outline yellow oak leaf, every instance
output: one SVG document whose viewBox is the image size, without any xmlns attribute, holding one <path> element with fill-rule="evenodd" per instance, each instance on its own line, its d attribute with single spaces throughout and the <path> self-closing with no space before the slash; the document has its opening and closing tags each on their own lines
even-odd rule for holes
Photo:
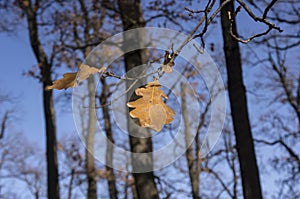
<svg viewBox="0 0 300 199">
<path fill-rule="evenodd" d="M 135 90 L 135 94 L 142 97 L 138 99 L 127 103 L 127 106 L 134 109 L 130 111 L 130 116 L 133 118 L 138 118 L 139 120 L 140 126 L 144 127 L 148 127 L 153 129 L 158 132 L 161 130 L 164 124 L 170 124 L 173 120 L 173 116 L 175 116 L 175 112 L 163 102 L 162 97 L 166 99 L 168 98 L 164 92 L 160 90 L 161 86 L 157 79 L 154 81 L 147 84 L 145 88 L 139 88 Z"/>
<path fill-rule="evenodd" d="M 53 82 L 53 85 L 46 87 L 46 90 L 56 89 L 59 90 L 77 86 L 77 81 L 80 82 L 88 78 L 89 76 L 94 74 L 98 72 L 99 73 L 100 73 L 107 69 L 103 67 L 99 69 L 94 67 L 91 67 L 87 65 L 83 64 L 81 64 L 79 68 L 79 71 L 74 73 L 67 73 L 63 74 L 63 78 L 60 79 Z"/>
</svg>

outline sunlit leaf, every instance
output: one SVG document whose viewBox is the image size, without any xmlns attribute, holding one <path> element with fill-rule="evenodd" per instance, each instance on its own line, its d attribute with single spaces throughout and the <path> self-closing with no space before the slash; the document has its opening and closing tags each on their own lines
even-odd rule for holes
<svg viewBox="0 0 300 199">
<path fill-rule="evenodd" d="M 130 113 L 131 118 L 138 118 L 139 120 L 140 126 L 145 127 L 149 127 L 153 129 L 158 132 L 162 129 L 164 124 L 170 124 L 173 120 L 173 116 L 175 116 L 175 112 L 163 102 L 162 97 L 168 99 L 164 92 L 160 88 L 161 86 L 157 79 L 156 81 L 151 82 L 144 88 L 138 88 L 135 92 L 137 96 L 142 96 L 142 97 L 134 101 L 127 103 L 127 107 L 134 108 Z"/>
</svg>

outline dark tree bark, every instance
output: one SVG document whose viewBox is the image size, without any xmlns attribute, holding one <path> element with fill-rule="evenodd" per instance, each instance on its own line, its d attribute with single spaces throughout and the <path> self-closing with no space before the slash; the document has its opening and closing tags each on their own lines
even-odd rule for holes
<svg viewBox="0 0 300 199">
<path fill-rule="evenodd" d="M 43 104 L 45 120 L 46 132 L 46 139 L 47 161 L 47 173 L 48 195 L 48 199 L 59 199 L 60 197 L 59 193 L 58 172 L 57 153 L 56 132 L 55 111 L 54 111 L 52 91 L 45 88 L 52 84 L 51 73 L 51 63 L 48 61 L 46 53 L 41 44 L 38 30 L 37 17 L 37 9 L 39 5 L 37 0 L 36 5 L 32 5 L 30 1 L 27 0 L 20 3 L 20 7 L 23 8 L 25 15 L 26 15 L 30 42 L 30 43 L 36 59 L 40 68 L 41 78 L 43 86 Z"/>
<path fill-rule="evenodd" d="M 106 177 L 108 182 L 108 187 L 109 191 L 110 199 L 117 199 L 118 197 L 118 192 L 116 186 L 116 180 L 113 169 L 109 166 L 107 166 L 108 165 L 112 165 L 113 155 L 113 145 L 107 144 L 106 155 Z M 104 78 L 101 78 L 102 88 L 102 92 L 100 98 L 100 104 L 104 105 L 102 109 L 103 116 L 104 122 L 104 127 L 108 140 L 112 143 L 114 143 L 113 135 L 111 125 L 109 109 L 106 105 L 108 101 L 107 98 L 108 86 Z"/>
<path fill-rule="evenodd" d="M 234 40 L 230 34 L 229 29 L 231 21 L 228 17 L 228 12 L 234 13 L 234 3 L 232 0 L 221 10 L 221 18 L 224 46 L 224 51 L 226 60 L 226 64 L 228 80 L 228 88 L 231 112 L 236 140 L 236 144 L 240 166 L 244 198 L 247 199 L 258 199 L 262 198 L 259 175 L 253 141 L 249 118 L 248 114 L 246 93 L 244 84 L 243 83 L 243 79 L 241 58 L 238 41 Z M 234 20 L 232 26 L 233 33 L 237 35 L 237 33 L 235 21 Z M 221 0 L 221 3 L 225 1 Z M 233 14 L 231 14 L 232 18 Z"/>
<path fill-rule="evenodd" d="M 131 29 L 140 27 L 144 27 L 145 23 L 143 17 L 141 3 L 139 0 L 118 0 L 118 5 L 120 10 L 123 26 L 124 31 Z M 133 173 L 135 186 L 137 192 L 138 198 L 149 199 L 154 199 L 159 198 L 158 192 L 154 180 L 154 176 L 152 171 L 148 172 L 142 173 Z M 131 151 L 138 154 L 143 153 L 150 153 L 152 150 L 152 142 L 151 138 L 147 129 L 138 128 L 136 125 L 132 125 L 131 118 L 128 118 L 128 129 L 129 133 L 134 131 L 134 134 L 149 138 L 142 138 L 131 136 L 129 136 L 130 142 Z M 129 71 L 135 67 L 140 65 L 144 63 L 144 50 L 136 50 L 136 51 L 125 54 L 125 63 L 126 71 Z M 153 158 L 149 156 L 142 159 L 132 154 L 132 166 L 133 170 L 137 170 L 140 168 L 144 168 L 149 171 L 153 168 Z M 123 38 L 127 41 L 135 41 L 139 38 L 132 36 L 132 38 Z M 133 82 L 127 82 L 128 88 Z M 128 100 L 131 98 L 128 96 Z"/>
<path fill-rule="evenodd" d="M 0 140 L 3 139 L 5 133 L 7 121 L 8 119 L 9 113 L 7 110 L 4 114 L 3 118 L 1 122 L 0 136 Z"/>
<path fill-rule="evenodd" d="M 53 98 L 52 91 L 46 91 L 45 88 L 50 85 L 52 84 L 51 75 L 51 67 L 45 65 L 45 71 L 41 73 L 43 73 L 43 78 L 45 78 L 43 81 L 43 98 L 44 112 L 46 124 L 46 137 L 47 159 L 47 172 L 48 194 L 48 198 L 58 199 L 60 198 L 59 191 L 58 167 L 57 156 L 57 149 L 56 130 L 55 113 L 53 103 Z"/>
<path fill-rule="evenodd" d="M 68 197 L 66 198 L 71 199 L 72 199 L 72 193 L 73 185 L 75 174 L 75 170 L 73 167 L 71 170 L 70 179 L 68 187 Z"/>
</svg>

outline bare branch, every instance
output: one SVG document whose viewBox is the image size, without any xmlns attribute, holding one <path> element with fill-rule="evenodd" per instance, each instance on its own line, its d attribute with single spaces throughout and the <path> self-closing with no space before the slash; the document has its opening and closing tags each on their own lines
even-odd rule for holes
<svg viewBox="0 0 300 199">
<path fill-rule="evenodd" d="M 207 31 L 207 30 L 209 23 L 213 20 L 211 19 L 212 18 L 208 19 L 208 14 L 211 10 L 216 1 L 217 0 L 212 1 L 214 2 L 209 1 L 206 6 L 205 9 L 204 15 L 205 19 L 205 24 L 203 29 L 200 34 L 194 36 L 194 39 L 198 37 L 200 37 L 202 45 L 203 50 L 205 48 L 205 44 L 203 36 L 204 36 L 204 35 Z"/>
<path fill-rule="evenodd" d="M 222 177 L 220 177 L 218 173 L 217 173 L 213 170 L 209 168 L 205 167 L 207 168 L 202 168 L 202 170 L 208 173 L 213 175 L 219 182 L 223 188 L 230 197 L 231 198 L 233 198 L 233 196 L 229 189 L 228 190 L 228 185 L 226 184 L 225 183 L 222 179 Z"/>
<path fill-rule="evenodd" d="M 9 111 L 6 111 L 3 117 L 1 124 L 0 137 L 0 141 L 4 136 L 4 135 L 6 128 L 7 120 L 8 122 Z"/>
<path fill-rule="evenodd" d="M 281 28 L 276 26 L 276 25 L 270 22 L 264 18 L 257 17 L 245 3 L 241 0 L 237 0 L 237 1 L 245 10 L 252 19 L 253 17 L 253 20 L 261 22 L 266 24 L 279 31 L 280 32 L 282 32 Z"/>
<path fill-rule="evenodd" d="M 191 32 L 188 36 L 187 38 L 179 47 L 175 52 L 171 59 L 172 62 L 174 62 L 176 58 L 180 53 L 186 44 L 187 44 L 192 40 L 194 39 L 194 35 L 201 25 L 202 25 L 206 18 L 207 17 L 203 16 L 198 23 Z M 223 2 L 218 8 L 211 16 L 207 22 L 208 25 L 213 19 L 214 19 L 224 6 L 232 0 L 227 0 Z"/>
<path fill-rule="evenodd" d="M 292 108 L 293 108 L 297 115 L 299 123 L 300 123 L 300 111 L 298 110 L 298 106 L 296 102 L 294 100 L 295 97 L 294 97 L 292 92 L 288 86 L 288 83 L 286 77 L 286 70 L 287 70 L 285 66 L 281 64 L 278 66 L 273 59 L 270 53 L 269 55 L 269 60 L 272 65 L 272 66 L 274 70 L 278 76 L 281 84 L 284 90 L 284 92 L 289 103 Z"/>
<path fill-rule="evenodd" d="M 270 27 L 264 32 L 257 34 L 255 34 L 251 36 L 247 39 L 243 39 L 237 36 L 233 33 L 232 27 L 232 23 L 231 23 L 229 32 L 233 38 L 242 43 L 246 44 L 248 43 L 255 38 L 263 36 L 268 34 L 268 33 L 274 28 Z"/>
<path fill-rule="evenodd" d="M 265 140 L 255 139 L 254 141 L 256 142 L 265 144 L 273 146 L 272 145 L 280 144 L 290 155 L 298 164 L 298 168 L 300 172 L 300 158 L 292 148 L 290 147 L 281 139 L 271 142 Z"/>
<path fill-rule="evenodd" d="M 271 4 L 270 2 L 269 4 L 265 10 L 263 14 L 263 17 L 261 18 L 266 19 L 268 13 L 272 7 L 277 1 L 278 0 L 272 0 Z"/>
<path fill-rule="evenodd" d="M 279 27 L 272 23 L 266 19 L 266 16 L 268 12 L 275 3 L 278 0 L 273 0 L 267 7 L 265 10 L 262 18 L 255 15 L 252 11 L 247 5 L 246 3 L 245 3 L 241 0 L 237 0 L 237 1 L 245 10 L 248 14 L 254 21 L 262 23 L 268 26 L 267 30 L 261 33 L 255 34 L 251 36 L 246 39 L 242 39 L 242 38 L 234 34 L 232 28 L 233 24 L 232 26 L 234 20 L 236 16 L 235 16 L 239 11 L 239 7 L 236 12 L 232 15 L 232 13 L 228 13 L 229 15 L 228 17 L 231 22 L 230 28 L 229 32 L 233 38 L 242 43 L 246 43 L 245 44 L 249 42 L 255 38 L 260 37 L 264 35 L 266 35 L 273 29 L 277 30 L 280 32 L 284 31 Z"/>
</svg>

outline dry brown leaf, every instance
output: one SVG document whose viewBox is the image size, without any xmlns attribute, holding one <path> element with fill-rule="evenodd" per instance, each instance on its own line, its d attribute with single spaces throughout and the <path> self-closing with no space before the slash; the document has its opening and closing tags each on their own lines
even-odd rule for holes
<svg viewBox="0 0 300 199">
<path fill-rule="evenodd" d="M 77 84 L 76 80 L 77 72 L 75 73 L 66 73 L 62 76 L 64 77 L 58 80 L 55 80 L 53 83 L 53 85 L 47 87 L 46 90 L 56 89 L 59 90 L 68 88 L 73 87 L 75 87 Z"/>
<path fill-rule="evenodd" d="M 88 78 L 89 76 L 94 74 L 98 72 L 99 73 L 103 72 L 106 68 L 103 67 L 99 69 L 97 68 L 88 66 L 88 65 L 83 64 L 79 66 L 79 71 L 74 73 L 65 73 L 62 78 L 53 82 L 53 85 L 47 87 L 46 90 L 55 89 L 59 90 L 77 86 L 77 81 L 80 82 Z"/>
<path fill-rule="evenodd" d="M 82 64 L 79 69 L 78 74 L 78 78 L 76 78 L 80 81 L 82 81 L 88 78 L 89 76 L 94 74 L 98 72 L 99 73 L 103 72 L 106 68 L 103 67 L 99 69 L 98 68 L 87 66 L 89 65 Z"/>
<path fill-rule="evenodd" d="M 62 143 L 58 143 L 57 146 L 57 147 L 60 151 L 64 151 L 64 147 Z"/>
<path fill-rule="evenodd" d="M 172 72 L 172 68 L 175 64 L 173 60 L 172 62 L 172 56 L 173 58 L 174 54 L 172 51 L 171 55 L 169 51 L 166 51 L 164 57 L 164 61 L 162 65 L 161 63 L 162 71 L 166 73 L 170 73 Z"/>
<path fill-rule="evenodd" d="M 169 63 L 165 65 L 163 64 L 161 64 L 162 70 L 163 72 L 167 73 L 171 73 L 172 71 L 172 66 L 173 66 L 175 65 L 170 65 Z"/>
<path fill-rule="evenodd" d="M 134 109 L 129 113 L 132 118 L 139 118 L 140 126 L 145 127 L 149 127 L 153 129 L 158 132 L 161 130 L 164 124 L 170 124 L 173 120 L 173 116 L 175 116 L 175 112 L 163 102 L 162 97 L 167 99 L 167 97 L 163 91 L 159 89 L 161 86 L 158 80 L 151 82 L 144 88 L 139 88 L 135 90 L 136 95 L 143 96 L 135 101 L 129 102 L 128 101 L 127 106 Z"/>
</svg>

